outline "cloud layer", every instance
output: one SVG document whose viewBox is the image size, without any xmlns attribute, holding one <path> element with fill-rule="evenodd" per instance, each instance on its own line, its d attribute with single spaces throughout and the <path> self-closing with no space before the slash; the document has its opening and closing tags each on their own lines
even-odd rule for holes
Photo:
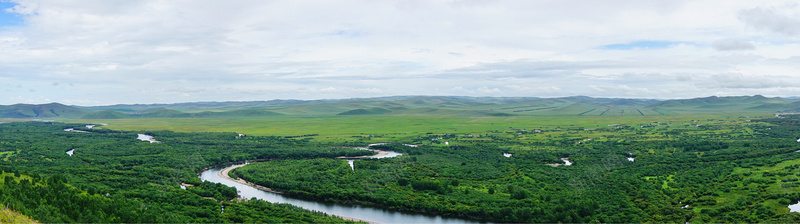
<svg viewBox="0 0 800 224">
<path fill-rule="evenodd" d="M 334 1 L 107 1 L 13 0 L 1 13 L 24 19 L 21 24 L 0 27 L 0 104 L 58 102 L 81 105 L 101 105 L 121 103 L 164 103 L 194 101 L 222 101 L 339 98 L 408 95 L 524 96 L 547 97 L 583 95 L 600 97 L 677 98 L 717 95 L 744 95 L 791 96 L 800 95 L 800 65 L 800 6 L 792 1 L 510 1 L 454 0 L 429 1 L 411 0 L 381 1 L 348 0 Z"/>
</svg>

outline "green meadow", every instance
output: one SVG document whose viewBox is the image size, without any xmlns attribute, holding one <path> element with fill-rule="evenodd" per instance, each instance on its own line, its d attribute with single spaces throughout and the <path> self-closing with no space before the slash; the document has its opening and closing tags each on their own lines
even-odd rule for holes
<svg viewBox="0 0 800 224">
<path fill-rule="evenodd" d="M 641 124 L 674 123 L 702 125 L 724 120 L 744 120 L 749 118 L 768 117 L 772 114 L 740 114 L 736 115 L 694 115 L 640 116 L 522 116 L 502 117 L 484 116 L 480 117 L 468 116 L 337 116 L 297 117 L 288 116 L 255 118 L 228 118 L 224 119 L 210 118 L 170 118 L 87 120 L 68 120 L 72 122 L 93 123 L 103 123 L 108 125 L 95 127 L 119 130 L 168 130 L 180 132 L 233 132 L 259 136 L 302 136 L 312 138 L 318 141 L 337 140 L 351 140 L 369 137 L 375 141 L 406 141 L 416 136 L 428 134 L 479 134 L 488 132 L 522 130 L 531 131 L 545 129 L 555 134 L 567 132 L 555 130 L 560 128 L 587 129 L 605 128 L 613 126 L 640 126 Z"/>
</svg>

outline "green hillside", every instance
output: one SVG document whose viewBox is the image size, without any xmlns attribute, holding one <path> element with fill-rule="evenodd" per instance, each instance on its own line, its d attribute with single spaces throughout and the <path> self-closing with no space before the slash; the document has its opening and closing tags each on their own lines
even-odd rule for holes
<svg viewBox="0 0 800 224">
<path fill-rule="evenodd" d="M 286 115 L 291 116 L 334 116 L 338 115 L 359 116 L 367 115 L 396 116 L 646 116 L 690 114 L 752 113 L 800 112 L 800 99 L 772 98 L 757 95 L 750 96 L 719 97 L 715 96 L 700 98 L 667 100 L 604 98 L 596 98 L 581 96 L 554 98 L 514 97 L 467 97 L 445 96 L 405 96 L 332 100 L 283 100 L 240 102 L 201 102 L 193 103 L 134 105 L 119 105 L 88 107 L 68 106 L 56 103 L 37 105 L 19 104 L 7 106 L 0 106 L 0 118 L 17 118 L 30 119 L 34 118 L 69 119 L 81 118 L 86 119 L 182 118 L 238 118 Z"/>
<path fill-rule="evenodd" d="M 6 209 L 0 209 L 0 223 L 38 223 L 38 222 L 24 215 L 18 213 L 14 211 Z"/>
<path fill-rule="evenodd" d="M 52 103 L 48 104 L 35 105 L 27 104 L 18 104 L 6 106 L 0 105 L 0 118 L 71 118 L 78 117 L 86 113 L 86 110 L 57 103 Z"/>
<path fill-rule="evenodd" d="M 669 114 L 688 114 L 707 113 L 730 112 L 783 112 L 796 110 L 798 104 L 798 100 L 793 100 L 782 98 L 769 98 L 758 95 L 753 96 L 720 97 L 714 96 L 702 98 L 672 100 L 668 100 L 652 104 L 646 107 L 653 110 L 660 111 Z"/>
<path fill-rule="evenodd" d="M 257 109 L 249 109 L 220 112 L 212 112 L 208 111 L 195 113 L 187 113 L 170 109 L 161 109 L 157 110 L 131 113 L 125 113 L 109 110 L 100 111 L 87 114 L 79 118 L 88 119 L 121 119 L 144 118 L 213 118 L 236 117 L 257 117 L 283 115 L 279 113 Z"/>
<path fill-rule="evenodd" d="M 383 108 L 372 108 L 368 109 L 356 109 L 344 112 L 337 114 L 338 115 L 375 115 L 388 113 L 393 111 L 391 111 Z"/>
</svg>

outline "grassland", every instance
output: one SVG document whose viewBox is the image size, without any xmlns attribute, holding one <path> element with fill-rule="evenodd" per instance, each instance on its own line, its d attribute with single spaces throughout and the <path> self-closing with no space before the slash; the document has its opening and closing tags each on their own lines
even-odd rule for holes
<svg viewBox="0 0 800 224">
<path fill-rule="evenodd" d="M 23 215 L 11 210 L 3 208 L 4 209 L 0 209 L 0 223 L 38 223 L 38 222 L 24 215 Z"/>
<path fill-rule="evenodd" d="M 372 141 L 400 141 L 405 142 L 417 136 L 428 134 L 478 134 L 492 132 L 548 130 L 552 136 L 567 133 L 567 129 L 579 130 L 605 128 L 615 126 L 641 126 L 641 124 L 673 124 L 696 125 L 713 124 L 722 120 L 744 120 L 752 118 L 772 116 L 767 114 L 739 114 L 735 115 L 678 115 L 656 116 L 524 116 L 500 117 L 484 116 L 480 117 L 462 116 L 362 116 L 272 117 L 228 119 L 200 118 L 115 119 L 105 120 L 70 120 L 70 122 L 97 123 L 104 123 L 109 125 L 98 127 L 119 130 L 169 130 L 181 132 L 233 132 L 259 136 L 300 136 L 312 138 L 317 141 L 344 140 L 355 140 L 368 138 Z M 585 137 L 592 137 L 591 133 Z"/>
</svg>

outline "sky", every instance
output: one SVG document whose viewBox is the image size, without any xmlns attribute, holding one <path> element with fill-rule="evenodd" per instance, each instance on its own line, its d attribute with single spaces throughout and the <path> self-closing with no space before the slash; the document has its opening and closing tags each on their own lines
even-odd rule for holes
<svg viewBox="0 0 800 224">
<path fill-rule="evenodd" d="M 667 99 L 718 96 L 762 95 L 770 97 L 800 96 L 800 1 L 745 0 L 694 1 L 584 0 L 347 0 L 325 1 L 287 0 L 162 0 L 0 0 L 0 106 L 21 103 L 35 104 L 55 102 L 84 106 L 141 103 L 146 104 L 209 101 L 249 101 L 283 99 L 333 99 L 409 95 L 520 97 L 558 97 L 584 95 L 594 97 Z"/>
</svg>

